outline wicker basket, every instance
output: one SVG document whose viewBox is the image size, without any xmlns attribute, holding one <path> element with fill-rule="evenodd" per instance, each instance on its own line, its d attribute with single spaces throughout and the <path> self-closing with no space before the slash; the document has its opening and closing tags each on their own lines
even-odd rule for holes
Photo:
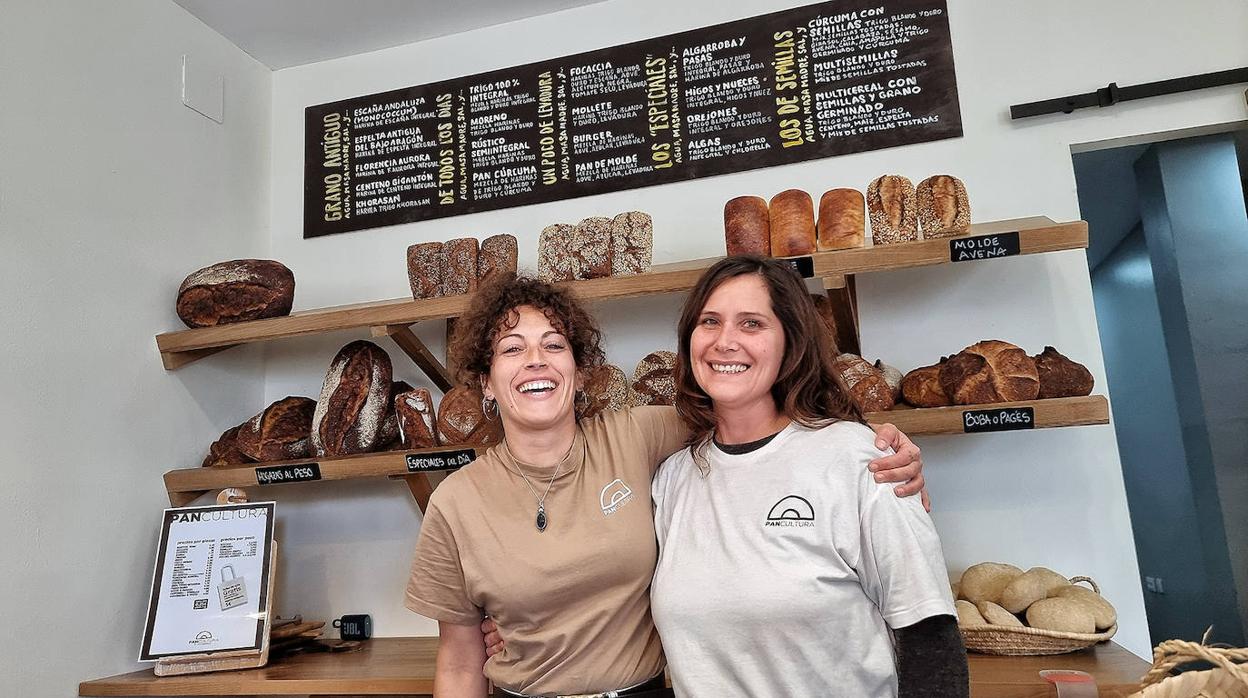
<svg viewBox="0 0 1248 698">
<path fill-rule="evenodd" d="M 1100 642 L 1108 641 L 1116 632 L 1117 624 L 1103 632 L 1090 634 L 1051 631 L 1036 628 L 993 625 L 959 626 L 965 646 L 968 650 L 987 654 L 1017 656 L 1061 654 L 1081 650 Z M 1089 577 L 1078 576 L 1070 578 L 1071 583 L 1086 582 L 1099 594 L 1099 586 Z"/>
<path fill-rule="evenodd" d="M 1209 635 L 1208 631 L 1201 643 L 1178 640 L 1170 640 L 1162 643 L 1155 649 L 1153 666 L 1141 681 L 1142 689 L 1130 698 L 1248 698 L 1248 649 L 1209 646 L 1205 643 Z M 1210 670 L 1190 671 L 1171 677 L 1170 672 L 1179 665 L 1201 660 L 1214 664 L 1215 668 Z"/>
</svg>

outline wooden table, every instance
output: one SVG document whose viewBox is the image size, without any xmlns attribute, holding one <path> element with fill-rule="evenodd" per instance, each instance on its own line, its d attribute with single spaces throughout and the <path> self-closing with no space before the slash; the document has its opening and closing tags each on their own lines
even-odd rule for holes
<svg viewBox="0 0 1248 698">
<path fill-rule="evenodd" d="M 436 638 L 384 638 L 367 641 L 361 651 L 337 654 L 304 654 L 278 660 L 260 669 L 157 678 L 148 670 L 80 683 L 79 696 L 228 696 L 251 695 L 324 696 L 432 695 Z M 976 698 L 1048 698 L 1057 694 L 1037 673 L 1040 669 L 1075 669 L 1095 675 L 1102 698 L 1121 698 L 1135 691 L 1138 680 L 1150 665 L 1111 642 L 1088 651 L 1048 657 L 1000 657 L 970 654 L 971 694 Z"/>
</svg>

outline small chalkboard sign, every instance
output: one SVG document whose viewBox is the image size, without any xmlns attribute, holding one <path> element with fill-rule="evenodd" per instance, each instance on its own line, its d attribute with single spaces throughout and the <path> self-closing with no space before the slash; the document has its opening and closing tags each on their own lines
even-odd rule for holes
<svg viewBox="0 0 1248 698">
<path fill-rule="evenodd" d="M 476 458 L 475 452 L 472 448 L 434 453 L 420 454 L 406 454 L 406 463 L 408 472 L 413 473 L 456 469 L 465 466 Z"/>
<path fill-rule="evenodd" d="M 964 433 L 977 433 L 1035 429 L 1034 411 L 1033 407 L 1015 407 L 977 410 L 967 410 L 963 412 L 963 419 Z"/>
<path fill-rule="evenodd" d="M 1020 255 L 1019 233 L 1014 231 L 984 235 L 955 238 L 950 240 L 950 258 L 952 262 L 972 261 Z"/>
<path fill-rule="evenodd" d="M 787 263 L 796 273 L 804 279 L 814 278 L 814 271 L 813 258 L 810 256 L 795 257 L 785 258 L 779 261 Z"/>
<path fill-rule="evenodd" d="M 319 464 L 315 463 L 307 463 L 261 467 L 255 469 L 257 485 L 263 485 L 315 481 L 321 480 L 321 475 Z"/>
</svg>

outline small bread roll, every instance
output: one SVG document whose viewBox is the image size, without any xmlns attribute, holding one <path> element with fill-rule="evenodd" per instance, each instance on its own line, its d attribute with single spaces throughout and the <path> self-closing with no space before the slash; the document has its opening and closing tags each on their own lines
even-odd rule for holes
<svg viewBox="0 0 1248 698">
<path fill-rule="evenodd" d="M 814 253 L 816 238 L 813 202 L 809 194 L 802 190 L 790 189 L 775 195 L 770 202 L 769 211 L 771 242 L 771 255 L 779 257 L 806 255 Z"/>
<path fill-rule="evenodd" d="M 770 222 L 767 202 L 759 196 L 743 196 L 729 200 L 725 205 L 724 212 L 726 251 L 729 256 L 750 254 L 771 255 Z"/>
<path fill-rule="evenodd" d="M 981 601 L 975 605 L 988 624 L 1012 627 L 1025 627 L 1023 623 L 1013 614 L 1009 612 L 1001 606 L 990 601 Z"/>
<path fill-rule="evenodd" d="M 974 603 L 986 600 L 999 604 L 1001 593 L 1008 584 L 1023 573 L 1021 569 L 1009 564 L 986 562 L 969 567 L 963 574 L 960 581 L 960 589 L 962 598 Z"/>
<path fill-rule="evenodd" d="M 918 240 L 917 205 L 915 188 L 908 178 L 898 175 L 884 175 L 871 182 L 868 188 L 866 200 L 871 222 L 873 245 L 879 245 Z"/>
<path fill-rule="evenodd" d="M 825 192 L 820 198 L 817 231 L 817 246 L 819 251 L 823 251 L 863 247 L 865 238 L 865 198 L 861 192 L 850 188 L 839 188 Z"/>
<path fill-rule="evenodd" d="M 948 237 L 964 234 L 970 232 L 970 210 L 968 197 L 964 184 L 958 178 L 948 175 L 934 175 L 922 181 L 918 187 L 917 194 L 918 215 L 924 239 Z"/>
<path fill-rule="evenodd" d="M 1012 581 L 1002 591 L 1000 605 L 1012 613 L 1021 613 L 1038 600 L 1046 598 L 1059 588 L 1070 585 L 1069 579 L 1049 569 L 1042 567 L 1033 567 Z"/>
<path fill-rule="evenodd" d="M 964 600 L 959 600 L 955 602 L 955 606 L 958 617 L 958 626 L 968 626 L 987 625 L 987 621 L 980 613 L 974 604 Z"/>
<path fill-rule="evenodd" d="M 1097 630 L 1102 631 L 1112 627 L 1116 622 L 1116 610 L 1103 596 L 1091 590 L 1073 584 L 1055 589 L 1051 596 L 1058 598 L 1063 598 L 1078 602 L 1084 605 L 1093 616 Z"/>
<path fill-rule="evenodd" d="M 1090 634 L 1095 632 L 1096 627 L 1093 616 L 1080 602 L 1070 599 L 1055 597 L 1038 600 L 1029 607 L 1026 612 L 1027 624 L 1033 628 L 1062 632 Z"/>
</svg>

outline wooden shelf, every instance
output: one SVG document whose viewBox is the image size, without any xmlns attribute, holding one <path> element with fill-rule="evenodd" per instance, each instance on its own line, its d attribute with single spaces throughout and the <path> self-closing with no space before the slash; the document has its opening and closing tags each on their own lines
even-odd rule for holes
<svg viewBox="0 0 1248 698">
<path fill-rule="evenodd" d="M 437 638 L 380 638 L 367 641 L 359 652 L 336 654 L 306 654 L 280 659 L 261 669 L 156 678 L 151 669 L 80 683 L 79 696 L 223 696 L 246 695 L 393 695 L 426 696 L 431 695 Z M 1037 673 L 1044 669 L 1065 669 L 1083 671 L 1094 675 L 1102 698 L 1123 697 L 1138 690 L 1138 679 L 1148 670 L 1149 664 L 1111 641 L 1083 651 L 1063 655 L 1030 657 L 1005 657 L 969 654 L 971 696 L 1000 698 L 1047 697 L 1053 689 Z"/>
<path fill-rule="evenodd" d="M 471 447 L 449 446 L 427 449 L 370 453 L 343 457 L 319 459 L 306 459 L 227 466 L 202 467 L 170 470 L 164 474 L 164 481 L 171 503 L 175 506 L 183 506 L 206 492 L 229 488 L 269 487 L 279 483 L 261 484 L 256 471 L 282 466 L 318 465 L 319 477 L 314 481 L 324 481 L 388 477 L 420 478 L 440 472 L 423 470 L 408 471 L 408 456 L 426 457 L 471 451 L 474 457 L 481 452 Z"/>
<path fill-rule="evenodd" d="M 373 335 L 393 334 L 396 327 L 405 327 L 416 322 L 457 317 L 467 309 L 471 295 L 419 300 L 403 298 L 295 312 L 289 316 L 159 334 L 155 337 L 166 369 L 171 370 L 234 345 L 349 329 L 373 328 Z M 812 254 L 814 276 L 826 278 L 939 264 L 951 264 L 949 238 Z M 685 291 L 692 287 L 704 270 L 720 258 L 711 258 L 655 266 L 646 274 L 566 283 L 583 300 L 625 298 Z M 971 236 L 1018 231 L 1020 254 L 1034 254 L 1087 247 L 1087 223 L 1080 221 L 1057 223 L 1043 216 L 972 225 Z"/>
<path fill-rule="evenodd" d="M 865 414 L 867 421 L 874 423 L 890 422 L 909 436 L 926 435 L 957 434 L 967 434 L 965 413 L 989 410 L 1017 410 L 1031 408 L 1034 422 L 1031 428 L 1046 428 L 1109 424 L 1109 411 L 1107 399 L 1099 394 L 1083 397 L 1058 398 L 1030 401 L 931 408 L 904 408 Z M 1007 431 L 1002 428 L 988 428 L 983 431 Z"/>
</svg>

